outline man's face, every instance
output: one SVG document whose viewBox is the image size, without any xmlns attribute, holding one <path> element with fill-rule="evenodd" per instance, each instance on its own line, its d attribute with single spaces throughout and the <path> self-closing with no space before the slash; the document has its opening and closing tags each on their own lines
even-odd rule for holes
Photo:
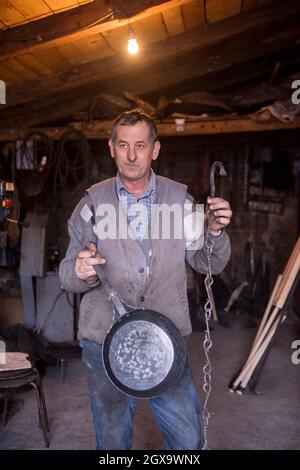
<svg viewBox="0 0 300 470">
<path fill-rule="evenodd" d="M 157 140 L 154 144 L 150 139 L 150 131 L 146 122 L 139 122 L 134 125 L 118 125 L 116 141 L 109 140 L 109 144 L 111 156 L 115 159 L 116 164 L 123 182 L 130 182 L 141 181 L 148 177 L 151 161 L 157 159 L 160 148 L 160 144 Z"/>
</svg>

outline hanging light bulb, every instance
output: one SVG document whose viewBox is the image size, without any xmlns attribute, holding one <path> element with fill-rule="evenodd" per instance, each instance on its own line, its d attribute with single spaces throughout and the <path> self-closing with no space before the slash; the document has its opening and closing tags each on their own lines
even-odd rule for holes
<svg viewBox="0 0 300 470">
<path fill-rule="evenodd" d="M 128 52 L 131 54 L 136 54 L 139 50 L 139 45 L 137 41 L 135 33 L 132 27 L 130 26 L 129 25 L 128 34 Z"/>
</svg>

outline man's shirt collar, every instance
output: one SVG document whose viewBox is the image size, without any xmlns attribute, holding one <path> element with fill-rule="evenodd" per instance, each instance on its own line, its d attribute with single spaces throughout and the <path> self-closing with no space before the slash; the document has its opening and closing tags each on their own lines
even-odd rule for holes
<svg viewBox="0 0 300 470">
<path fill-rule="evenodd" d="M 148 186 L 146 190 L 138 199 L 149 196 L 150 194 L 156 190 L 156 177 L 154 172 L 151 167 L 150 170 L 150 178 Z M 116 185 L 118 197 L 120 198 L 120 196 L 124 196 L 124 192 L 125 192 L 130 195 L 135 196 L 133 193 L 126 188 L 121 179 L 119 173 L 117 173 L 116 180 Z"/>
</svg>

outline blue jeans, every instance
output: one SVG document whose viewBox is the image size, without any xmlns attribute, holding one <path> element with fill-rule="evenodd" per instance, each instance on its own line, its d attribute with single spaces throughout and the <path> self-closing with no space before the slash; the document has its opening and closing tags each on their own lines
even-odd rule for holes
<svg viewBox="0 0 300 470">
<path fill-rule="evenodd" d="M 104 369 L 102 361 L 102 345 L 89 340 L 82 340 L 81 345 L 83 350 L 82 358 L 87 370 L 91 402 L 91 407 L 96 435 L 97 450 L 120 450 L 131 449 L 133 442 L 133 422 L 137 399 L 126 395 L 117 389 L 109 380 Z M 165 439 L 166 448 L 170 450 L 201 450 L 203 444 L 199 415 L 200 411 L 200 402 L 189 365 L 187 360 L 179 381 L 175 386 L 165 393 L 155 398 L 149 399 L 150 404 Z"/>
</svg>

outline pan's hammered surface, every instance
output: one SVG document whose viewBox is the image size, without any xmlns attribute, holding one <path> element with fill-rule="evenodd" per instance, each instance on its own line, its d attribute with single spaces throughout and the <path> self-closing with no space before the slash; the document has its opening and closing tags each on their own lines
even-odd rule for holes
<svg viewBox="0 0 300 470">
<path fill-rule="evenodd" d="M 160 384 L 166 376 L 170 370 L 174 360 L 174 352 L 173 345 L 169 337 L 161 328 L 150 322 L 143 320 L 135 320 L 121 326 L 115 334 L 110 345 L 109 352 L 109 360 L 111 369 L 113 373 L 120 382 L 131 389 L 141 390 L 146 390 Z"/>
</svg>

